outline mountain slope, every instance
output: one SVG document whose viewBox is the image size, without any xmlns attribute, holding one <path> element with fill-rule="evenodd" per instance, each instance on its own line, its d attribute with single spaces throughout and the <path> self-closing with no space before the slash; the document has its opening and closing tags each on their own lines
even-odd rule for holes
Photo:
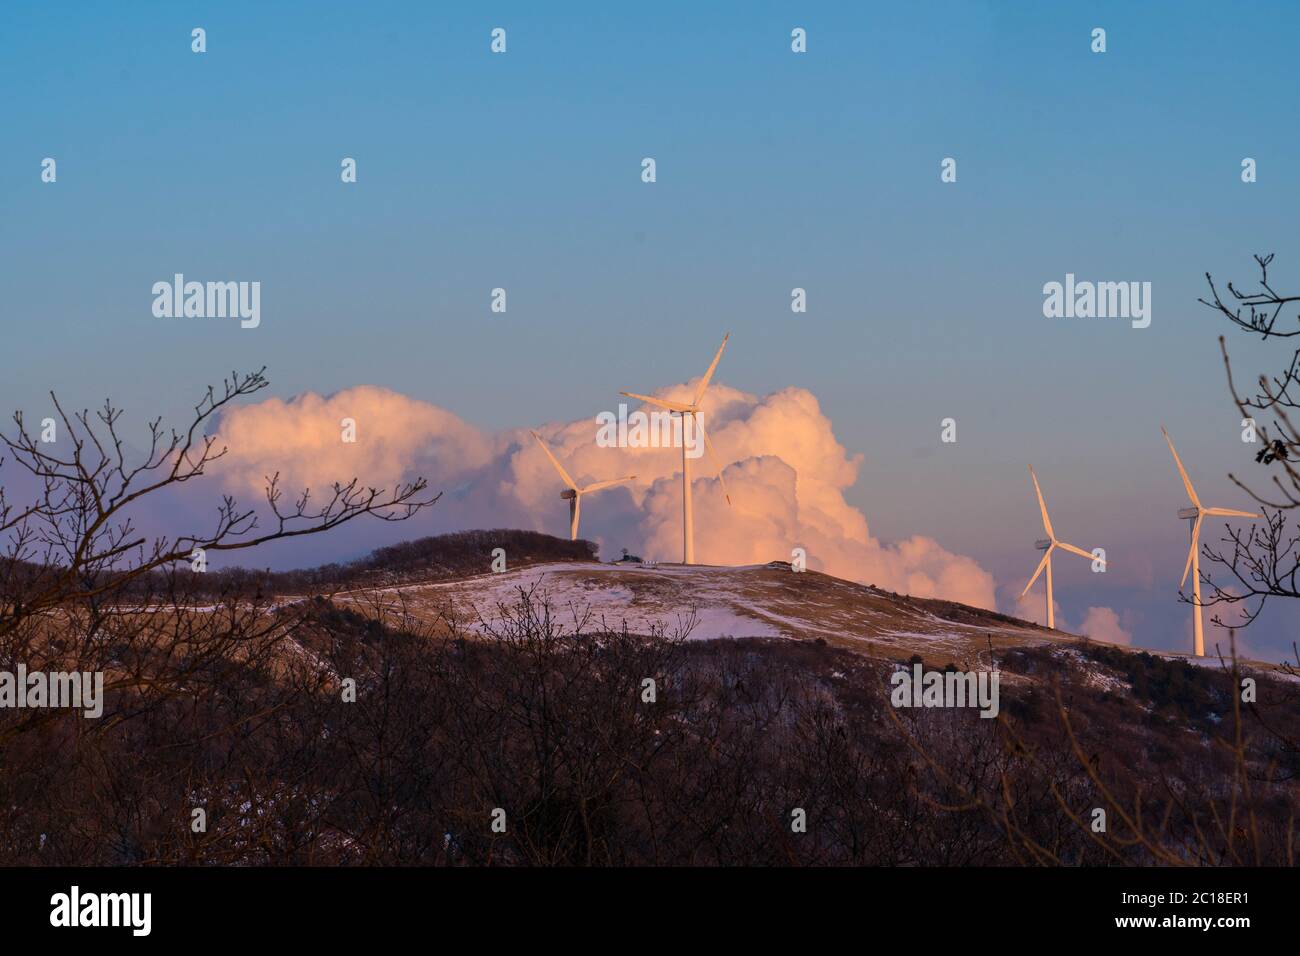
<svg viewBox="0 0 1300 956">
<path fill-rule="evenodd" d="M 522 591 L 549 603 L 552 613 L 571 625 L 576 619 L 645 634 L 655 627 L 685 632 L 694 640 L 725 638 L 779 638 L 819 641 L 875 657 L 899 660 L 916 655 L 929 664 L 961 663 L 977 666 L 992 650 L 1041 645 L 1075 646 L 1081 637 L 994 612 L 948 601 L 912 597 L 810 571 L 795 573 L 784 562 L 741 567 L 615 564 L 564 561 L 535 563 L 523 568 L 447 581 L 415 582 L 339 593 L 333 598 L 338 605 L 364 611 L 395 607 L 429 624 L 449 617 L 474 631 L 500 616 L 501 607 L 517 604 Z M 1157 655 L 1217 667 L 1217 658 L 1153 651 Z M 1276 665 L 1259 663 L 1261 670 L 1277 670 Z"/>
<path fill-rule="evenodd" d="M 924 659 L 971 660 L 992 646 L 1073 641 L 1074 637 L 1000 614 L 951 602 L 913 598 L 810 571 L 797 573 L 781 563 L 736 568 L 674 565 L 625 565 L 563 562 L 543 564 L 451 582 L 401 585 L 335 596 L 336 603 L 358 607 L 373 604 L 376 595 L 427 621 L 446 614 L 471 627 L 495 617 L 500 606 L 517 603 L 521 590 L 546 600 L 560 617 L 585 614 L 592 620 L 642 633 L 657 625 L 690 630 L 691 639 L 759 637 L 822 640 L 831 644 L 890 657 L 919 653 Z"/>
</svg>

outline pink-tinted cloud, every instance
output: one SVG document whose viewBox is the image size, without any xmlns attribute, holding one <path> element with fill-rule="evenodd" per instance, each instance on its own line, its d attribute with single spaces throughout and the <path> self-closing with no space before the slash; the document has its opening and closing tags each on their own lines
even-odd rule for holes
<svg viewBox="0 0 1300 956">
<path fill-rule="evenodd" d="M 1119 616 L 1114 610 L 1108 607 L 1088 607 L 1079 632 L 1094 640 L 1131 647 L 1133 641 L 1132 635 L 1121 624 Z"/>
<path fill-rule="evenodd" d="M 692 460 L 696 561 L 732 565 L 791 559 L 792 548 L 804 548 L 811 569 L 913 595 L 945 598 L 992 609 L 995 605 L 994 578 L 971 558 L 952 553 L 931 538 L 916 536 L 888 544 L 871 536 L 865 514 L 848 504 L 843 494 L 856 480 L 861 456 L 848 455 L 812 392 L 793 387 L 760 397 L 714 383 L 704 401 L 704 420 L 720 460 L 732 504 L 728 507 L 709 456 Z M 357 386 L 328 397 L 307 393 L 288 401 L 274 399 L 228 411 L 219 423 L 219 436 L 231 451 L 213 472 L 226 485 L 245 495 L 259 496 L 266 475 L 279 471 L 287 487 L 321 487 L 356 476 L 367 484 L 388 486 L 421 474 L 446 495 L 413 534 L 460 528 L 514 526 L 567 534 L 567 504 L 557 496 L 563 484 L 525 427 L 494 433 L 482 431 L 444 409 L 374 386 Z M 676 562 L 681 556 L 681 455 L 678 449 L 601 447 L 596 442 L 597 422 L 592 418 L 538 428 L 578 484 L 635 473 L 636 481 L 583 498 L 582 534 L 609 551 L 624 545 L 651 559 Z M 355 551 L 360 545 L 347 534 L 364 533 L 361 526 L 343 531 L 330 550 Z M 695 386 L 687 383 L 656 393 L 669 399 L 690 400 Z M 343 419 L 355 420 L 357 441 L 351 445 L 341 440 Z"/>
</svg>

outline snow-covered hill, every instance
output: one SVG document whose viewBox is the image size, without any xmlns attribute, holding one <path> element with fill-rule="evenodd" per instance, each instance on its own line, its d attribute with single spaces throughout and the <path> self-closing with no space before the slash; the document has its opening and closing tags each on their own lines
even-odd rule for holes
<svg viewBox="0 0 1300 956">
<path fill-rule="evenodd" d="M 429 621 L 448 615 L 473 629 L 499 615 L 501 606 L 516 604 L 522 590 L 547 601 L 562 620 L 586 615 L 588 620 L 643 633 L 656 626 L 687 630 L 692 639 L 747 637 L 816 640 L 891 657 L 918 652 L 924 659 L 972 660 L 992 646 L 1073 641 L 1077 638 L 1002 615 L 950 602 L 911 598 L 811 571 L 797 573 L 780 564 L 735 567 L 605 564 L 584 562 L 542 564 L 450 582 L 416 583 L 337 595 L 335 603 L 360 609 L 374 606 L 376 599 Z"/>
<path fill-rule="evenodd" d="M 647 634 L 652 628 L 688 632 L 692 640 L 727 638 L 778 638 L 821 641 L 871 656 L 896 660 L 918 655 L 929 664 L 954 663 L 975 666 L 1006 648 L 1056 644 L 1064 652 L 1082 638 L 1009 616 L 953 602 L 910 597 L 811 571 L 796 573 L 783 563 L 737 567 L 617 564 L 590 562 L 544 562 L 513 570 L 429 583 L 416 582 L 338 593 L 334 602 L 368 614 L 397 609 L 429 624 L 450 617 L 472 631 L 481 631 L 526 592 L 549 603 L 552 614 L 570 627 L 581 618 L 587 628 L 602 626 Z M 1156 651 L 1150 653 L 1219 668 L 1219 659 Z M 1260 669 L 1281 673 L 1274 664 L 1257 664 Z"/>
</svg>

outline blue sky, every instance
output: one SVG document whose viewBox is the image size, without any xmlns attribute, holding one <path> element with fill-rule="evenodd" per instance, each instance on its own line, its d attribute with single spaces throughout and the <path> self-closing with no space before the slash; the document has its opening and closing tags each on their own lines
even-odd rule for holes
<svg viewBox="0 0 1300 956">
<path fill-rule="evenodd" d="M 1058 596 L 1072 622 L 1092 603 L 1128 610 L 1156 647 L 1180 644 L 1188 610 L 1173 600 L 1185 550 L 1181 489 L 1157 426 L 1167 423 L 1207 502 L 1246 505 L 1225 474 L 1252 468 L 1224 384 L 1216 337 L 1224 332 L 1244 374 L 1274 370 L 1282 356 L 1226 328 L 1198 303 L 1206 273 L 1253 282 L 1251 254 L 1273 252 L 1279 285 L 1299 290 L 1294 45 L 1300 10 L 1294 4 L 961 2 L 890 4 L 91 3 L 0 7 L 0 89 L 4 89 L 0 215 L 5 344 L 0 406 L 38 410 L 49 387 L 77 406 L 112 398 L 140 415 L 183 416 L 204 386 L 231 369 L 267 365 L 278 396 L 374 383 L 447 408 L 485 429 L 578 418 L 609 406 L 617 390 L 696 376 L 724 330 L 734 336 L 718 380 L 758 394 L 797 384 L 816 393 L 841 442 L 865 461 L 850 498 L 883 539 L 926 533 L 1007 581 L 1033 570 L 1038 523 L 1025 463 L 1036 465 L 1061 535 L 1103 544 L 1118 562 L 1107 576 L 1058 569 Z M 262 328 L 154 319 L 149 288 L 172 273 L 263 282 Z M 1044 319 L 1041 287 L 1065 277 L 1153 282 L 1153 324 L 1141 331 L 1120 320 Z M 1251 630 L 1260 649 L 1289 644 L 1287 617 L 1278 612 Z M 359 160 L 357 186 L 339 184 L 340 157 Z M 958 418 L 958 444 L 939 445 L 939 419 Z M 808 288 L 809 313 L 790 314 L 790 287 Z M 488 291 L 509 289 L 508 314 L 488 312 Z M 507 28 L 509 54 L 490 55 L 488 32 Z M 807 28 L 809 53 L 790 54 L 789 31 Z M 58 159 L 58 184 L 39 182 L 42 157 Z M 958 183 L 940 184 L 939 161 L 957 158 Z M 639 182 L 641 157 L 656 157 L 658 183 Z M 1244 156 L 1259 161 L 1258 183 L 1239 181 Z M 193 26 L 207 29 L 208 53 L 189 51 Z M 1089 32 L 1105 27 L 1109 51 L 1091 54 Z M 1148 559 L 1152 584 L 1119 572 Z"/>
</svg>

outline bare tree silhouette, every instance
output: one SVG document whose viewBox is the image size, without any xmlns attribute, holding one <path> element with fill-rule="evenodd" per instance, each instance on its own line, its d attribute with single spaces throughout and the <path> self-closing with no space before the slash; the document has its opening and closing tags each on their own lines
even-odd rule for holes
<svg viewBox="0 0 1300 956">
<path fill-rule="evenodd" d="M 399 522 L 433 503 L 423 479 L 397 485 L 392 492 L 361 486 L 357 479 L 332 486 L 317 502 L 306 488 L 290 503 L 285 502 L 278 474 L 267 478 L 265 496 L 270 517 L 264 526 L 255 508 L 242 508 L 232 495 L 222 495 L 212 529 L 150 539 L 136 532 L 138 514 L 169 489 L 199 481 L 228 450 L 203 429 L 222 408 L 269 385 L 263 369 L 226 378 L 219 390 L 209 386 L 184 429 L 165 429 L 158 418 L 148 424 L 148 450 L 132 457 L 122 430 L 122 412 L 108 401 L 99 411 L 70 413 L 51 395 L 64 436 L 60 443 L 45 443 L 29 430 L 20 411 L 14 415 L 14 433 L 0 435 L 0 469 L 18 467 L 33 478 L 37 491 L 29 503 L 15 504 L 0 484 L 0 533 L 5 543 L 0 562 L 0 664 L 106 673 L 112 690 L 130 686 L 153 698 L 191 684 L 218 662 L 263 656 L 286 630 L 285 614 L 266 615 L 261 594 L 228 593 L 202 614 L 193 610 L 200 588 L 188 565 L 196 548 L 208 553 L 239 550 L 282 539 L 325 532 L 363 516 Z M 51 710 L 36 710 L 2 724 L 0 740 L 61 716 Z"/>
<path fill-rule="evenodd" d="M 1248 447 L 1255 463 L 1268 470 L 1267 479 L 1245 479 L 1231 472 L 1229 478 L 1262 508 L 1265 521 L 1245 527 L 1226 526 L 1219 544 L 1204 544 L 1202 553 L 1210 566 L 1201 572 L 1209 594 L 1201 601 L 1204 606 L 1222 605 L 1234 608 L 1239 616 L 1230 622 L 1217 612 L 1212 619 L 1216 624 L 1246 626 L 1257 619 L 1270 598 L 1300 598 L 1300 531 L 1288 529 L 1287 512 L 1300 506 L 1300 425 L 1294 417 L 1300 406 L 1300 349 L 1287 346 L 1288 354 L 1279 373 L 1258 375 L 1254 391 L 1238 389 L 1224 336 L 1218 337 L 1231 397 L 1243 420 L 1251 420 L 1259 442 Z M 1274 256 L 1254 256 L 1260 274 L 1255 291 L 1243 291 L 1229 280 L 1226 301 L 1210 273 L 1206 273 L 1209 295 L 1198 300 L 1236 327 L 1263 342 L 1273 339 L 1286 340 L 1300 335 L 1300 296 L 1278 293 L 1268 272 Z"/>
</svg>

